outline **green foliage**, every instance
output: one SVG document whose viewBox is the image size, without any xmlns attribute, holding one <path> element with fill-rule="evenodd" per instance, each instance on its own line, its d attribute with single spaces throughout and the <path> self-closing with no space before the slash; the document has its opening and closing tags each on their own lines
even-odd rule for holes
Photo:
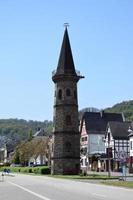
<svg viewBox="0 0 133 200">
<path fill-rule="evenodd" d="M 114 177 L 114 176 L 109 177 L 106 175 L 99 175 L 101 174 L 97 175 L 99 174 L 93 175 L 94 174 L 90 175 L 85 175 L 87 176 L 81 175 L 50 175 L 55 178 L 70 179 L 77 179 L 82 180 L 80 179 L 85 180 L 105 180 L 109 179 L 113 180 L 114 179 L 118 179 L 118 177 Z"/>
<path fill-rule="evenodd" d="M 114 107 L 104 109 L 105 112 L 110 112 L 119 113 L 123 113 L 126 120 L 127 121 L 133 121 L 133 100 L 129 100 L 131 101 L 124 101 L 113 106 Z"/>
<path fill-rule="evenodd" d="M 126 121 L 133 121 L 133 100 L 129 100 L 131 101 L 124 101 L 120 103 L 116 104 L 113 106 L 109 108 L 105 108 L 104 111 L 106 112 L 119 113 L 123 113 Z M 96 108 L 85 108 L 79 111 L 79 118 L 80 120 L 84 112 L 99 112 L 100 110 Z"/>
<path fill-rule="evenodd" d="M 133 188 L 133 181 L 113 181 L 109 182 L 111 181 L 108 181 L 104 182 L 100 182 L 107 185 L 120 186 L 129 188 Z"/>
<path fill-rule="evenodd" d="M 10 169 L 11 173 L 15 172 L 18 173 L 19 172 L 23 173 L 27 173 L 42 174 L 50 174 L 50 168 L 47 166 L 43 166 L 31 167 L 4 167 L 6 166 L 2 167 L 1 166 L 0 171 L 2 171 L 6 168 L 6 169 Z"/>
<path fill-rule="evenodd" d="M 36 160 L 38 156 L 42 156 L 42 157 L 44 156 L 48 158 L 49 144 L 49 137 L 44 137 L 43 135 L 43 138 L 34 138 L 30 140 L 24 141 L 20 141 L 22 142 L 18 144 L 15 149 L 13 158 L 12 162 L 15 164 L 21 164 L 23 166 L 27 166 L 30 158 L 32 157 L 33 158 Z"/>
<path fill-rule="evenodd" d="M 12 162 L 15 164 L 20 164 L 20 158 L 19 151 L 17 149 L 16 151 L 13 158 Z"/>
<path fill-rule="evenodd" d="M 52 128 L 53 124 L 52 121 L 45 120 L 44 122 L 37 121 L 33 121 L 31 120 L 27 121 L 22 119 L 0 119 L 0 147 L 2 142 L 2 144 L 5 144 L 5 142 L 7 146 L 8 152 L 10 152 L 14 151 L 15 146 L 21 141 L 24 140 L 30 140 L 33 134 L 34 135 L 38 130 L 39 129 L 43 129 L 46 135 L 52 135 Z"/>
<path fill-rule="evenodd" d="M 28 132 L 28 140 L 31 141 L 33 136 L 32 129 L 30 128 Z"/>
</svg>

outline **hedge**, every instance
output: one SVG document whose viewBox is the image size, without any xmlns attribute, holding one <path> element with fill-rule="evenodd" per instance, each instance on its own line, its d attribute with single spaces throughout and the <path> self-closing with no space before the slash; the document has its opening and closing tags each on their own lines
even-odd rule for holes
<svg viewBox="0 0 133 200">
<path fill-rule="evenodd" d="M 10 167 L 4 166 L 6 167 L 2 166 L 4 167 L 0 167 L 0 171 L 4 171 L 4 169 L 7 169 L 11 171 L 12 172 L 14 172 L 19 173 L 17 172 L 26 173 L 43 174 L 50 174 L 50 168 L 47 166 L 43 166 L 29 167 Z"/>
</svg>

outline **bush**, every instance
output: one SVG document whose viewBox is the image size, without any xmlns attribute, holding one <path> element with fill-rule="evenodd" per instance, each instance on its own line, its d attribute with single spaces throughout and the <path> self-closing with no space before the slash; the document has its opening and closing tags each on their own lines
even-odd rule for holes
<svg viewBox="0 0 133 200">
<path fill-rule="evenodd" d="M 11 172 L 15 172 L 18 173 L 19 172 L 24 173 L 28 173 L 43 174 L 50 174 L 50 168 L 48 166 L 44 166 L 32 167 L 10 167 L 4 166 L 0 168 L 1 172 L 2 171 L 5 169 L 10 169 Z"/>
<path fill-rule="evenodd" d="M 50 174 L 50 168 L 45 168 L 47 167 L 43 168 L 40 169 L 42 175 L 43 174 Z"/>
<path fill-rule="evenodd" d="M 33 173 L 31 168 L 30 170 L 29 168 L 29 173 Z"/>
</svg>

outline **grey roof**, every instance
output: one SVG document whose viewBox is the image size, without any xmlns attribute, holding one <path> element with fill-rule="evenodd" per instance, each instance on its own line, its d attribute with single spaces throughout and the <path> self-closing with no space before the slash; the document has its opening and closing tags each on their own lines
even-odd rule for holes
<svg viewBox="0 0 133 200">
<path fill-rule="evenodd" d="M 109 113 L 101 112 L 103 113 L 99 112 L 85 112 L 82 118 L 82 124 L 84 119 L 85 121 L 86 129 L 88 133 L 91 131 L 91 133 L 94 133 L 98 132 L 98 134 L 103 134 L 106 130 L 107 123 L 110 121 L 114 121 L 123 122 L 123 118 L 121 113 Z"/>
<path fill-rule="evenodd" d="M 129 122 L 109 122 L 108 125 L 110 128 L 112 135 L 114 139 L 128 139 L 129 131 L 128 132 L 129 128 L 129 127 L 131 123 Z"/>
<path fill-rule="evenodd" d="M 76 75 L 74 63 L 71 49 L 68 33 L 67 29 L 66 27 L 64 34 L 64 36 L 61 49 L 59 59 L 57 68 L 56 75 L 65 74 L 71 74 Z"/>
<path fill-rule="evenodd" d="M 46 132 L 43 130 L 41 129 L 37 131 L 33 136 L 34 137 L 39 137 L 46 136 Z"/>
</svg>

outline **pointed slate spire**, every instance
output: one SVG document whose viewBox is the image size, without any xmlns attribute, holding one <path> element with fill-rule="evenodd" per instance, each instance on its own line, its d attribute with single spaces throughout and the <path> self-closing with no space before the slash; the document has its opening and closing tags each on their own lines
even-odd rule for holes
<svg viewBox="0 0 133 200">
<path fill-rule="evenodd" d="M 71 49 L 69 38 L 68 34 L 67 27 L 66 28 L 64 34 L 62 45 L 59 58 L 56 74 L 57 75 L 62 75 L 60 74 L 64 75 L 62 74 L 66 75 L 68 74 L 71 75 L 76 75 L 74 63 Z"/>
</svg>

